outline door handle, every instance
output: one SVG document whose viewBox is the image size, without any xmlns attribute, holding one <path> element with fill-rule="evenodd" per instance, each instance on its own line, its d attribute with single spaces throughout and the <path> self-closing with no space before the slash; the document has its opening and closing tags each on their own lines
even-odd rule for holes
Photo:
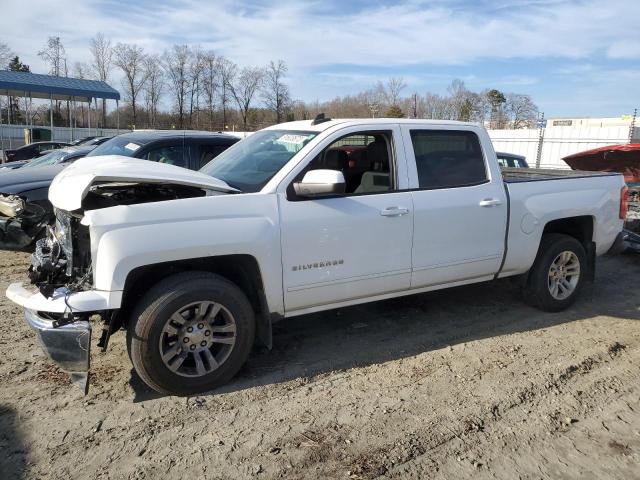
<svg viewBox="0 0 640 480">
<path fill-rule="evenodd" d="M 502 201 L 498 199 L 492 198 L 487 198 L 485 199 L 484 199 L 479 202 L 479 206 L 484 207 L 490 207 L 497 206 L 502 204 Z"/>
<path fill-rule="evenodd" d="M 390 217 L 401 216 L 409 213 L 409 209 L 402 207 L 388 207 L 380 211 L 380 215 Z"/>
</svg>

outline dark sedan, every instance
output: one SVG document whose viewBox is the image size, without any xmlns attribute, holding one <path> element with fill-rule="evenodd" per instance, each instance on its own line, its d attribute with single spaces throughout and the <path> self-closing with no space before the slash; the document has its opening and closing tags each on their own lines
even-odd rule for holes
<svg viewBox="0 0 640 480">
<path fill-rule="evenodd" d="M 60 149 L 43 152 L 43 155 L 34 159 L 24 160 L 11 162 L 7 164 L 0 164 L 0 172 L 7 172 L 18 168 L 39 166 L 56 164 L 61 163 L 68 163 L 82 157 L 86 156 L 96 146 L 80 146 L 76 147 L 65 147 Z"/>
<path fill-rule="evenodd" d="M 0 174 L 0 249 L 31 251 L 36 240 L 44 234 L 46 227 L 54 221 L 53 207 L 48 199 L 48 190 L 53 178 L 69 164 L 64 162 L 59 164 L 19 168 Z M 168 163 L 187 168 L 198 169 L 240 139 L 224 134 L 213 134 L 206 132 L 162 131 L 140 131 L 125 134 L 112 138 L 89 152 L 86 157 L 102 155 L 122 155 L 164 163 Z M 76 149 L 88 147 L 73 147 Z"/>
<path fill-rule="evenodd" d="M 97 147 L 93 145 L 80 145 L 82 146 L 71 147 L 67 147 L 60 149 L 51 151 L 42 156 L 27 162 L 22 168 L 31 168 L 49 165 L 68 164 L 80 158 L 84 157 Z"/>
<path fill-rule="evenodd" d="M 91 145 L 95 146 L 99 145 L 114 137 L 108 136 L 92 136 L 88 137 L 85 137 L 72 142 L 74 146 L 91 146 Z"/>
<path fill-rule="evenodd" d="M 15 149 L 5 150 L 4 153 L 6 163 L 10 162 L 30 159 L 39 157 L 46 151 L 71 146 L 71 144 L 69 143 L 57 141 L 46 141 L 42 142 L 35 142 Z"/>
</svg>

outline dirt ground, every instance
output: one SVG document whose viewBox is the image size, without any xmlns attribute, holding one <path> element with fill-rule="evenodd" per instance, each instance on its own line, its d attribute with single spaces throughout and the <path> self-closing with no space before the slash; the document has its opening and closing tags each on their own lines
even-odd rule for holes
<svg viewBox="0 0 640 480">
<path fill-rule="evenodd" d="M 600 261 L 596 282 L 568 312 L 544 314 L 522 304 L 512 281 L 502 281 L 386 301 L 288 320 L 276 325 L 273 351 L 256 350 L 239 376 L 222 390 L 191 398 L 160 397 L 147 390 L 131 370 L 122 333 L 116 334 L 106 354 L 94 349 L 94 380 L 86 397 L 45 360 L 18 307 L 2 297 L 0 308 L 0 478 L 92 478 L 109 479 L 213 478 L 229 479 L 252 478 L 521 478 L 640 479 L 640 255 L 624 255 Z M 0 290 L 13 281 L 25 280 L 26 254 L 0 253 Z"/>
</svg>

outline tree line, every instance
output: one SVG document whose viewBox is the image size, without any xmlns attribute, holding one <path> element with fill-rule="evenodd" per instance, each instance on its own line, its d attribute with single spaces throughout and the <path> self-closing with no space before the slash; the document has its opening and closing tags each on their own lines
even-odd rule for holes
<svg viewBox="0 0 640 480">
<path fill-rule="evenodd" d="M 453 80 L 444 95 L 429 92 L 405 94 L 408 85 L 402 78 L 392 77 L 359 94 L 337 97 L 328 101 L 306 102 L 292 98 L 287 81 L 288 68 L 283 60 L 273 60 L 264 66 L 240 66 L 228 58 L 198 46 L 176 44 L 159 55 L 148 53 L 139 45 L 127 43 L 115 43 L 99 32 L 89 42 L 90 63 L 75 62 L 70 66 L 61 37 L 50 37 L 38 55 L 48 66 L 51 75 L 100 80 L 108 83 L 117 76 L 121 78 L 121 91 L 124 101 L 119 110 L 121 126 L 132 128 L 182 128 L 217 130 L 236 129 L 251 130 L 288 120 L 309 119 L 322 112 L 332 117 L 400 117 L 457 120 L 479 122 L 490 128 L 529 128 L 535 125 L 538 109 L 529 95 L 503 92 L 493 88 L 477 92 L 470 91 L 461 80 Z M 84 105 L 56 102 L 53 121 L 64 126 L 72 116 L 82 124 L 90 113 Z M 0 64 L 13 71 L 30 71 L 11 50 L 6 43 L 0 42 Z M 115 125 L 115 111 L 108 112 L 104 99 L 93 124 L 103 127 Z M 48 105 L 31 111 L 23 98 L 25 114 L 28 110 L 35 121 L 48 122 Z M 8 104 L 8 110 L 17 120 L 22 113 L 18 98 Z"/>
</svg>

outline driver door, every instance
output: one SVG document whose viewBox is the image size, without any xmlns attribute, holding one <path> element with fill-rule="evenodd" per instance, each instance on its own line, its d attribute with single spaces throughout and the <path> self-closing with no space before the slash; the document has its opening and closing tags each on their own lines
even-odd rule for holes
<svg viewBox="0 0 640 480">
<path fill-rule="evenodd" d="M 297 173 L 287 181 L 287 191 L 278 195 L 282 238 L 283 278 L 285 310 L 287 314 L 304 313 L 329 304 L 352 304 L 363 298 L 409 289 L 411 277 L 411 249 L 413 230 L 413 211 L 411 194 L 405 191 L 407 182 L 406 164 L 399 130 L 396 125 L 383 126 L 378 125 L 373 128 L 354 127 L 337 132 L 309 155 L 309 159 Z M 340 170 L 346 179 L 346 194 L 338 196 L 311 198 L 298 198 L 293 191 L 293 183 L 300 180 L 307 171 L 318 168 Z"/>
</svg>

